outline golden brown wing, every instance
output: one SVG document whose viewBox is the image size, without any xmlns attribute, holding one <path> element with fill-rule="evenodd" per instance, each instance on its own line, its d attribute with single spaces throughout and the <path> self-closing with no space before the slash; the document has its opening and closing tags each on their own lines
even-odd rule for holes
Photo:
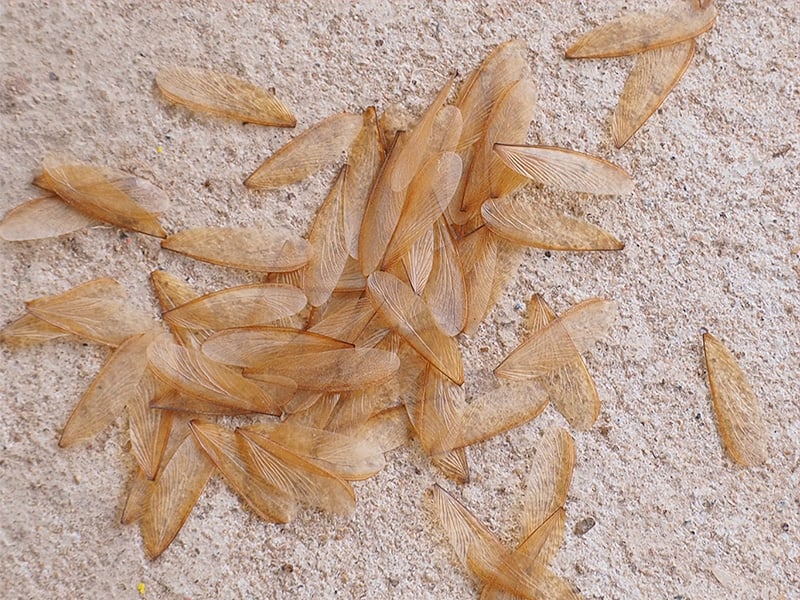
<svg viewBox="0 0 800 600">
<path fill-rule="evenodd" d="M 481 227 L 460 240 L 458 244 L 458 251 L 462 261 L 465 283 L 467 317 L 463 332 L 472 336 L 492 307 L 493 281 L 498 262 L 498 238 L 486 227 Z"/>
<path fill-rule="evenodd" d="M 635 64 L 627 79 L 614 113 L 612 121 L 612 135 L 617 148 L 621 148 L 650 117 L 658 108 L 685 73 L 694 55 L 695 45 L 694 40 L 689 40 L 677 44 L 648 51 L 638 56 Z"/>
<path fill-rule="evenodd" d="M 578 40 L 566 53 L 567 58 L 606 58 L 638 53 L 672 45 L 694 38 L 708 30 L 713 26 L 716 16 L 716 9 L 712 1 L 702 8 L 683 2 L 664 10 L 626 15 L 595 29 Z"/>
<path fill-rule="evenodd" d="M 744 466 L 754 466 L 764 463 L 767 457 L 767 433 L 758 399 L 732 353 L 713 335 L 707 333 L 703 335 L 704 350 L 712 401 L 717 418 L 723 446 L 734 461 Z"/>
<path fill-rule="evenodd" d="M 296 137 L 265 161 L 244 183 L 248 188 L 260 190 L 274 189 L 298 182 L 338 159 L 354 140 L 361 130 L 363 119 L 361 115 L 344 113 L 332 116 L 314 125 Z"/>
<path fill-rule="evenodd" d="M 182 231 L 168 237 L 161 242 L 162 247 L 202 261 L 233 268 L 262 272 L 287 272 L 296 270 L 306 265 L 310 257 L 310 247 L 307 241 L 287 231 L 223 227 L 201 227 Z"/>
<path fill-rule="evenodd" d="M 165 97 L 172 102 L 194 110 L 240 121 L 262 125 L 280 127 L 295 127 L 296 121 L 290 110 L 274 95 L 249 82 L 233 76 L 209 70 L 186 67 L 173 67 L 159 70 L 155 79 L 157 85 Z"/>
<path fill-rule="evenodd" d="M 466 283 L 459 254 L 444 217 L 434 223 L 433 234 L 433 263 L 423 291 L 422 297 L 427 304 L 440 327 L 447 335 L 455 336 L 465 328 L 467 316 Z"/>
<path fill-rule="evenodd" d="M 29 313 L 25 313 L 5 326 L 0 332 L 0 343 L 18 346 L 22 346 L 42 343 L 58 339 L 69 338 L 73 334 L 63 329 L 55 326 Z"/>
<path fill-rule="evenodd" d="M 99 221 L 79 211 L 63 201 L 57 195 L 50 195 L 26 201 L 7 212 L 0 223 L 0 238 L 9 241 L 20 241 L 41 239 L 63 235 L 87 227 L 97 224 Z"/>
<path fill-rule="evenodd" d="M 162 311 L 166 312 L 198 298 L 201 294 L 178 277 L 161 270 L 151 271 L 150 280 Z M 198 349 L 202 343 L 213 331 L 209 329 L 199 330 L 189 329 L 176 324 L 166 323 L 176 337 L 183 345 Z"/>
<path fill-rule="evenodd" d="M 144 477 L 154 480 L 166 448 L 172 426 L 173 415 L 171 411 L 151 408 L 150 402 L 168 391 L 165 385 L 146 369 L 137 386 L 133 399 L 127 405 L 131 451 L 135 458 Z"/>
</svg>

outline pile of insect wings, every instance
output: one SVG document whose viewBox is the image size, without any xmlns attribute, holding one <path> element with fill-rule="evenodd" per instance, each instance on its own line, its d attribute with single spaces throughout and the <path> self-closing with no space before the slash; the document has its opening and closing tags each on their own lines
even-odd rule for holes
<svg viewBox="0 0 800 600">
<path fill-rule="evenodd" d="M 536 90 L 529 77 L 526 50 L 518 41 L 499 46 L 459 87 L 451 77 L 412 127 L 398 132 L 371 107 L 362 114 L 337 114 L 311 127 L 265 161 L 245 182 L 256 191 L 286 186 L 346 157 L 305 239 L 285 231 L 214 227 L 185 230 L 167 237 L 156 217 L 166 204 L 152 185 L 115 170 L 48 158 L 35 184 L 51 193 L 12 210 L 0 226 L 6 239 L 57 235 L 100 221 L 163 238 L 162 247 L 202 261 L 262 273 L 264 281 L 200 295 L 178 277 L 159 270 L 151 274 L 164 322 L 156 322 L 125 304 L 123 288 L 113 279 L 96 279 L 62 294 L 28 301 L 26 314 L 2 330 L 3 342 L 22 344 L 74 336 L 113 348 L 112 354 L 73 411 L 59 441 L 63 447 L 94 436 L 127 410 L 131 444 L 138 468 L 130 487 L 122 521 L 140 521 L 147 554 L 158 557 L 174 539 L 212 474 L 219 473 L 250 509 L 269 522 L 289 522 L 302 504 L 345 515 L 354 511 L 355 496 L 351 481 L 372 477 L 384 466 L 384 453 L 415 438 L 444 475 L 461 483 L 470 478 L 466 448 L 535 418 L 551 401 L 573 427 L 587 429 L 599 413 L 599 396 L 581 357 L 612 325 L 615 304 L 600 298 L 587 299 L 557 317 L 539 295 L 529 305 L 529 337 L 497 366 L 489 393 L 466 399 L 459 336 L 473 334 L 492 309 L 528 247 L 556 250 L 617 250 L 623 245 L 609 233 L 516 193 L 530 183 L 590 194 L 623 194 L 631 190 L 631 177 L 609 162 L 565 149 L 524 145 L 535 110 Z M 531 477 L 536 491 L 524 516 L 526 537 L 518 549 L 508 550 L 438 485 L 433 492 L 437 513 L 465 564 L 487 584 L 485 595 L 513 592 L 530 597 L 547 589 L 571 593 L 569 586 L 546 568 L 563 536 L 563 508 L 574 459 L 571 439 L 564 429 L 547 433 Z M 276 98 L 236 78 L 194 69 L 168 69 L 158 74 L 157 83 L 166 98 L 192 109 L 265 125 L 294 126 L 294 117 Z M 232 429 L 224 424 L 231 415 L 253 415 L 248 424 Z"/>
</svg>

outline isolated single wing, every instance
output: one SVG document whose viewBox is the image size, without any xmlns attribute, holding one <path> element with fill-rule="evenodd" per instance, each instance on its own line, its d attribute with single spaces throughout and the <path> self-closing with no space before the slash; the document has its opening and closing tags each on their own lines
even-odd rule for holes
<svg viewBox="0 0 800 600">
<path fill-rule="evenodd" d="M 368 279 L 367 295 L 378 313 L 388 325 L 407 341 L 419 354 L 458 385 L 462 384 L 464 379 L 463 368 L 460 350 L 455 339 L 442 332 L 427 305 L 423 300 L 414 294 L 410 287 L 388 273 L 374 272 Z"/>
<path fill-rule="evenodd" d="M 84 214 L 63 201 L 55 195 L 51 195 L 29 200 L 8 211 L 0 223 L 0 238 L 10 241 L 20 241 L 41 239 L 63 235 L 99 223 L 96 219 Z"/>
<path fill-rule="evenodd" d="M 567 58 L 607 58 L 633 54 L 677 44 L 694 38 L 707 31 L 713 26 L 717 14 L 713 1 L 698 9 L 694 3 L 682 2 L 666 10 L 626 15 L 604 25 L 583 36 L 566 53 Z"/>
<path fill-rule="evenodd" d="M 189 425 L 193 437 L 217 468 L 230 486 L 258 516 L 268 522 L 283 523 L 289 522 L 296 516 L 297 504 L 295 497 L 258 476 L 250 467 L 248 451 L 241 437 L 233 431 L 216 424 L 200 420 L 192 420 Z"/>
<path fill-rule="evenodd" d="M 198 330 L 210 329 L 217 330 L 232 328 L 267 325 L 279 319 L 294 315 L 306 306 L 306 298 L 302 291 L 292 286 L 284 284 L 251 284 L 221 290 L 200 297 L 163 314 L 163 318 L 167 323 L 189 329 Z"/>
<path fill-rule="evenodd" d="M 145 548 L 151 559 L 157 558 L 170 544 L 185 522 L 214 471 L 214 465 L 196 443 L 193 437 L 186 437 L 159 476 L 155 484 L 151 489 L 146 511 L 142 519 L 142 532 Z"/>
<path fill-rule="evenodd" d="M 568 191 L 602 195 L 606 194 L 614 195 L 629 194 L 632 190 L 633 180 L 624 170 L 609 162 L 594 156 L 562 148 L 543 146 L 515 146 L 496 143 L 494 150 L 508 167 L 537 183 Z"/>
<path fill-rule="evenodd" d="M 296 137 L 265 161 L 244 183 L 248 188 L 261 190 L 279 188 L 302 180 L 327 165 L 337 160 L 351 144 L 361 130 L 363 119 L 361 115 L 342 113 L 330 117 L 314 125 Z"/>
<path fill-rule="evenodd" d="M 495 370 L 495 374 L 499 377 L 510 379 L 524 379 L 541 377 L 573 360 L 576 352 L 580 354 L 587 350 L 607 332 L 616 316 L 617 310 L 614 302 L 600 298 L 592 298 L 575 305 L 555 320 L 531 336 L 517 347 Z"/>
<path fill-rule="evenodd" d="M 30 313 L 54 326 L 86 339 L 105 345 L 117 347 L 129 337 L 153 329 L 156 323 L 148 316 L 125 305 L 125 290 L 115 279 L 103 278 L 90 281 L 75 287 L 61 294 L 41 297 L 26 303 L 27 308 Z"/>
<path fill-rule="evenodd" d="M 251 228 L 205 227 L 185 230 L 170 236 L 161 242 L 162 247 L 205 262 L 240 269 L 262 272 L 287 272 L 296 270 L 306 265 L 310 257 L 310 247 L 307 241 L 288 231 L 266 230 Z"/>
<path fill-rule="evenodd" d="M 650 117 L 658 108 L 686 71 L 694 55 L 695 45 L 694 39 L 648 51 L 638 56 L 636 62 L 627 79 L 614 113 L 611 128 L 616 147 L 621 148 Z"/>
<path fill-rule="evenodd" d="M 35 185 L 55 193 L 65 202 L 75 209 L 92 218 L 124 228 L 162 238 L 166 236 L 153 211 L 149 211 L 141 205 L 122 187 L 116 184 L 108 169 L 75 163 L 65 163 L 53 158 L 43 160 L 43 171 L 34 181 Z"/>
<path fill-rule="evenodd" d="M 224 409 L 233 409 L 237 411 L 273 414 L 281 414 L 280 406 L 255 383 L 246 379 L 238 372 L 212 360 L 196 350 L 180 346 L 171 341 L 170 336 L 164 335 L 151 344 L 147 351 L 147 356 L 153 373 L 163 382 L 183 394 L 201 399 L 213 405 L 218 405 Z"/>
<path fill-rule="evenodd" d="M 317 212 L 309 234 L 308 241 L 311 251 L 311 258 L 305 270 L 304 289 L 310 304 L 317 307 L 325 303 L 333 292 L 344 270 L 349 255 L 347 240 L 345 236 L 345 199 L 344 195 L 347 167 L 345 166 L 340 171 L 327 197 Z"/>
<path fill-rule="evenodd" d="M 620 250 L 625 246 L 609 233 L 594 225 L 560 213 L 530 198 L 506 196 L 485 202 L 482 207 L 481 212 L 488 228 L 497 235 L 514 243 L 542 249 L 572 251 L 605 250 Z"/>
<path fill-rule="evenodd" d="M 160 70 L 156 76 L 156 83 L 164 96 L 173 103 L 187 107 L 193 110 L 240 121 L 262 125 L 280 127 L 294 127 L 296 123 L 295 118 L 287 107 L 273 94 L 237 77 L 209 70 L 184 67 L 173 67 Z"/>
<path fill-rule="evenodd" d="M 714 336 L 708 333 L 703 336 L 704 350 L 712 401 L 717 418 L 723 446 L 734 461 L 744 466 L 754 466 L 764 463 L 767 457 L 767 435 L 759 402 L 731 352 Z"/>
<path fill-rule="evenodd" d="M 62 433 L 59 443 L 60 447 L 67 447 L 79 441 L 93 437 L 114 421 L 121 413 L 127 404 L 134 400 L 137 386 L 147 366 L 146 349 L 153 338 L 153 334 L 142 334 L 129 338 L 115 350 L 75 407 Z"/>
</svg>

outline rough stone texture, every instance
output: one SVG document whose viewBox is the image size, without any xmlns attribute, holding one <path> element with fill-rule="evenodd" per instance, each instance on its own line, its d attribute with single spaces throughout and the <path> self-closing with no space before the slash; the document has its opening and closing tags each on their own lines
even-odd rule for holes
<svg viewBox="0 0 800 600">
<path fill-rule="evenodd" d="M 524 305 L 532 292 L 541 292 L 558 312 L 591 295 L 616 298 L 622 314 L 610 337 L 586 358 L 605 402 L 598 423 L 589 432 L 575 432 L 578 460 L 567 508 L 568 536 L 554 566 L 589 598 L 800 598 L 800 422 L 798 362 L 800 252 L 797 4 L 791 2 L 720 2 L 717 26 L 699 40 L 695 61 L 666 103 L 622 151 L 612 149 L 609 119 L 632 59 L 567 62 L 562 52 L 578 35 L 634 6 L 625 2 L 551 2 L 345 3 L 109 2 L 103 1 L 0 4 L 0 212 L 36 194 L 29 183 L 44 155 L 57 152 L 131 171 L 162 186 L 174 202 L 162 221 L 171 232 L 192 226 L 270 224 L 304 233 L 331 180 L 331 172 L 275 193 L 248 193 L 240 182 L 295 132 L 231 123 L 166 105 L 152 84 L 157 68 L 175 64 L 215 67 L 272 88 L 295 110 L 299 130 L 335 112 L 401 103 L 417 114 L 453 70 L 463 77 L 497 44 L 514 36 L 526 41 L 541 103 L 529 139 L 598 154 L 626 167 L 636 179 L 635 193 L 619 199 L 544 193 L 541 199 L 603 226 L 627 242 L 620 253 L 565 254 L 531 251 L 488 321 L 463 345 L 470 386 L 475 387 L 520 339 Z M 441 479 L 417 445 L 391 453 L 388 469 L 356 487 L 360 503 L 350 520 L 306 511 L 290 526 L 267 525 L 245 511 L 220 479 L 213 479 L 173 546 L 156 562 L 145 559 L 137 527 L 118 525 L 132 463 L 123 421 L 83 447 L 60 451 L 55 443 L 71 409 L 107 354 L 97 346 L 61 343 L 20 350 L 0 348 L 0 585 L 6 598 L 138 598 L 137 583 L 146 583 L 146 598 L 477 598 L 479 584 L 460 567 L 431 513 L 425 490 Z M 0 245 L 0 324 L 22 311 L 23 301 L 105 275 L 121 280 L 135 304 L 157 312 L 147 273 L 165 267 L 204 291 L 257 279 L 160 251 L 157 240 L 99 226 L 54 240 Z M 707 328 L 733 348 L 763 405 L 770 436 L 767 465 L 747 470 L 735 467 L 721 450 L 702 361 L 701 334 Z M 510 544 L 519 536 L 517 513 L 534 447 L 544 426 L 563 422 L 550 408 L 538 421 L 472 449 L 473 482 L 461 488 L 444 483 Z M 575 524 L 591 516 L 597 525 L 581 537 L 572 533 Z M 658 6 L 647 0 L 635 9 Z"/>
</svg>

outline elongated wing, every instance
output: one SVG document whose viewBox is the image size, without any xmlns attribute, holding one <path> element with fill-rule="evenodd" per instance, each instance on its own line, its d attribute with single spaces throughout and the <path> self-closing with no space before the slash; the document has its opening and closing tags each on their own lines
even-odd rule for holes
<svg viewBox="0 0 800 600">
<path fill-rule="evenodd" d="M 429 227 L 423 231 L 410 247 L 407 253 L 402 259 L 402 263 L 404 274 L 415 293 L 421 295 L 426 285 L 433 267 L 434 253 L 434 235 L 433 228 Z"/>
<path fill-rule="evenodd" d="M 462 261 L 465 285 L 467 316 L 463 331 L 469 335 L 474 334 L 480 324 L 491 309 L 493 304 L 493 283 L 498 264 L 499 250 L 499 238 L 492 233 L 487 227 L 483 227 L 460 239 L 458 245 L 458 251 Z"/>
<path fill-rule="evenodd" d="M 508 167 L 537 183 L 568 191 L 602 195 L 607 194 L 614 195 L 627 194 L 632 191 L 633 180 L 623 169 L 609 162 L 594 156 L 562 148 L 543 146 L 515 146 L 496 143 L 494 150 Z"/>
<path fill-rule="evenodd" d="M 488 228 L 497 235 L 514 243 L 542 249 L 572 251 L 605 250 L 620 250 L 625 246 L 613 236 L 597 226 L 560 213 L 529 198 L 524 198 L 508 196 L 487 201 L 483 204 L 481 212 Z"/>
<path fill-rule="evenodd" d="M 205 262 L 240 269 L 262 272 L 287 272 L 296 270 L 306 265 L 310 257 L 310 247 L 307 241 L 287 231 L 267 230 L 252 228 L 203 227 L 185 230 L 167 237 L 161 244 L 163 248 L 175 251 Z"/>
<path fill-rule="evenodd" d="M 304 289 L 310 304 L 317 307 L 325 303 L 333 292 L 344 270 L 349 255 L 345 229 L 345 200 L 344 193 L 347 170 L 346 165 L 340 171 L 327 197 L 319 209 L 311 228 L 308 240 L 311 250 L 311 258 L 305 270 Z"/>
<path fill-rule="evenodd" d="M 186 67 L 173 67 L 160 70 L 156 75 L 156 83 L 164 96 L 173 103 L 187 107 L 193 110 L 245 122 L 268 126 L 283 127 L 294 127 L 297 121 L 287 106 L 274 95 L 249 82 L 230 75 L 208 70 Z"/>
<path fill-rule="evenodd" d="M 364 112 L 362 128 L 350 147 L 343 192 L 344 214 L 343 218 L 344 222 L 345 238 L 350 256 L 354 259 L 358 259 L 358 247 L 360 230 L 371 188 L 385 157 L 379 131 L 376 111 L 374 107 L 370 107 Z"/>
<path fill-rule="evenodd" d="M 368 298 L 354 298 L 348 302 L 325 316 L 310 328 L 309 332 L 317 333 L 359 346 L 372 347 L 390 331 L 376 314 L 376 310 Z"/>
<path fill-rule="evenodd" d="M 439 219 L 434 226 L 434 241 L 433 264 L 422 295 L 440 327 L 446 334 L 454 336 L 461 332 L 465 327 L 467 316 L 466 291 L 466 285 L 460 257 L 448 227 L 444 219 Z"/>
<path fill-rule="evenodd" d="M 291 521 L 297 514 L 297 501 L 293 495 L 258 476 L 249 465 L 249 454 L 242 438 L 233 431 L 213 423 L 200 420 L 193 420 L 189 424 L 193 437 L 223 476 L 228 484 L 258 516 L 268 522 L 285 523 Z"/>
<path fill-rule="evenodd" d="M 152 490 L 155 485 L 154 481 L 148 479 L 140 469 L 137 469 L 129 485 L 128 493 L 120 520 L 121 524 L 128 525 L 141 519 L 147 510 L 147 506 Z"/>
<path fill-rule="evenodd" d="M 352 143 L 361 130 L 363 119 L 361 115 L 344 113 L 332 116 L 314 125 L 296 137 L 265 161 L 244 183 L 248 188 L 260 190 L 279 188 L 302 180 L 327 165 L 337 160 Z"/>
<path fill-rule="evenodd" d="M 79 441 L 93 437 L 114 421 L 120 415 L 127 404 L 135 399 L 137 388 L 147 366 L 146 349 L 154 338 L 153 334 L 139 334 L 128 339 L 115 350 L 75 407 L 62 433 L 59 443 L 60 447 L 67 447 Z"/>
<path fill-rule="evenodd" d="M 621 148 L 650 117 L 658 108 L 685 73 L 694 55 L 695 45 L 694 40 L 688 40 L 677 44 L 648 51 L 638 56 L 636 62 L 627 79 L 614 113 L 612 121 L 612 135 L 617 148 Z"/>
<path fill-rule="evenodd" d="M 172 411 L 151 408 L 150 402 L 167 392 L 166 386 L 147 369 L 139 380 L 133 399 L 127 405 L 131 448 L 131 452 L 136 459 L 142 473 L 147 479 L 154 480 L 162 460 L 172 427 L 173 415 Z"/>
<path fill-rule="evenodd" d="M 535 382 L 527 381 L 505 382 L 498 387 L 474 398 L 463 413 L 457 428 L 458 434 L 454 442 L 454 447 L 465 447 L 488 439 L 519 426 L 536 418 L 547 407 L 548 399 L 546 391 Z"/>
<path fill-rule="evenodd" d="M 249 426 L 251 430 L 264 434 L 271 440 L 301 457 L 314 463 L 346 480 L 362 480 L 373 476 L 385 466 L 382 447 L 368 438 L 359 438 L 314 428 L 284 422 L 282 423 L 267 423 Z"/>
<path fill-rule="evenodd" d="M 406 444 L 413 437 L 413 431 L 404 406 L 395 406 L 381 411 L 369 418 L 366 422 L 343 429 L 336 430 L 340 433 L 350 435 L 358 439 L 369 439 L 378 444 L 385 453 Z"/>
<path fill-rule="evenodd" d="M 469 483 L 470 479 L 470 471 L 467 453 L 465 447 L 461 447 L 431 456 L 431 462 L 444 476 L 462 485 Z"/>
<path fill-rule="evenodd" d="M 395 262 L 408 252 L 414 242 L 424 234 L 442 214 L 447 208 L 460 179 L 462 166 L 460 157 L 452 152 L 444 152 L 434 156 L 422 166 L 409 185 L 405 203 L 396 227 L 385 253 L 384 265 L 389 265 Z"/>
<path fill-rule="evenodd" d="M 298 389 L 325 392 L 350 391 L 380 384 L 391 378 L 399 366 L 399 361 L 394 353 L 372 348 L 345 348 L 294 356 L 275 357 L 261 369 L 246 369 L 244 373 L 248 377 L 260 379 L 263 373 L 287 377 L 297 382 Z"/>
<path fill-rule="evenodd" d="M 458 385 L 464 381 L 463 366 L 460 350 L 457 341 L 440 330 L 430 310 L 423 300 L 414 294 L 410 287 L 388 273 L 374 272 L 368 279 L 367 295 L 378 313 L 388 325 L 402 337 L 424 358 Z"/>
<path fill-rule="evenodd" d="M 616 316 L 617 310 L 614 302 L 600 298 L 592 298 L 579 303 L 564 313 L 557 319 L 535 333 L 516 348 L 495 370 L 496 376 L 508 379 L 524 379 L 541 377 L 573 360 L 576 353 L 580 354 L 587 350 L 608 331 Z"/>
<path fill-rule="evenodd" d="M 141 527 L 145 548 L 151 559 L 157 558 L 170 544 L 184 524 L 214 471 L 214 465 L 191 437 L 186 437 L 160 474 L 155 484 L 151 489 L 146 511 L 142 519 Z"/>
<path fill-rule="evenodd" d="M 0 223 L 0 238 L 10 241 L 20 241 L 41 239 L 63 235 L 99 223 L 96 219 L 84 214 L 63 201 L 55 195 L 49 195 L 24 202 L 7 212 Z"/>
<path fill-rule="evenodd" d="M 150 279 L 163 314 L 197 298 L 202 295 L 178 277 L 161 270 L 151 272 Z M 182 345 L 197 349 L 207 337 L 213 333 L 212 329 L 194 330 L 172 323 L 167 323 L 170 329 Z"/>
<path fill-rule="evenodd" d="M 154 213 L 141 206 L 123 187 L 119 186 L 106 169 L 77 163 L 66 163 L 54 158 L 47 158 L 43 163 L 42 173 L 34 179 L 34 184 L 56 194 L 67 204 L 91 218 L 124 228 L 162 238 L 166 236 Z"/>
<path fill-rule="evenodd" d="M 270 484 L 280 488 L 301 502 L 328 512 L 349 516 L 355 508 L 355 495 L 349 483 L 327 470 L 291 452 L 256 430 L 247 427 L 237 429 L 236 434 L 244 441 L 248 454 L 248 461 L 251 468 L 259 477 Z"/>
<path fill-rule="evenodd" d="M 595 29 L 578 40 L 566 53 L 567 58 L 604 58 L 622 56 L 674 45 L 694 38 L 707 31 L 713 26 L 716 16 L 716 10 L 713 1 L 698 9 L 695 4 L 682 2 L 662 11 L 626 15 Z"/>
<path fill-rule="evenodd" d="M 210 329 L 217 330 L 239 327 L 262 326 L 297 313 L 306 306 L 306 298 L 302 291 L 292 286 L 284 284 L 251 284 L 221 290 L 200 297 L 165 313 L 163 317 L 167 323 L 189 329 L 198 330 Z"/>
<path fill-rule="evenodd" d="M 458 446 L 456 441 L 462 416 L 467 406 L 463 388 L 455 384 L 440 372 L 428 364 L 419 378 L 419 383 L 406 400 L 406 407 L 411 421 L 419 437 L 421 445 L 427 454 L 435 455 L 450 451 Z"/>
<path fill-rule="evenodd" d="M 328 416 L 328 420 L 320 426 L 328 430 L 336 432 L 343 431 L 349 431 L 364 424 L 368 420 L 382 411 L 400 405 L 399 389 L 397 375 L 385 383 L 375 386 L 340 394 L 337 403 Z M 401 358 L 401 369 L 404 364 Z"/>
<path fill-rule="evenodd" d="M 732 353 L 714 336 L 708 333 L 703 336 L 704 350 L 712 401 L 717 418 L 723 446 L 734 461 L 744 466 L 754 466 L 764 463 L 767 457 L 767 435 L 760 405 L 753 390 Z"/>
<path fill-rule="evenodd" d="M 125 305 L 125 290 L 115 279 L 103 278 L 90 281 L 61 294 L 41 297 L 26 303 L 28 311 L 36 317 L 77 336 L 105 345 L 117 347 L 130 337 L 153 329 L 156 323 L 148 316 Z"/>
<path fill-rule="evenodd" d="M 29 313 L 25 313 L 5 326 L 0 332 L 0 342 L 6 344 L 18 346 L 22 346 L 42 343 L 58 339 L 69 338 L 72 334 L 64 329 L 55 326 Z"/>
<path fill-rule="evenodd" d="M 281 414 L 280 406 L 255 383 L 245 378 L 238 372 L 212 360 L 196 350 L 179 346 L 170 340 L 169 336 L 163 335 L 150 345 L 147 352 L 150 367 L 155 375 L 166 384 L 183 394 L 203 400 L 212 405 L 217 405 L 224 409 L 272 414 Z"/>
<path fill-rule="evenodd" d="M 305 356 L 332 350 L 352 348 L 351 344 L 319 334 L 295 329 L 271 327 L 248 327 L 227 329 L 216 333 L 204 342 L 202 348 L 203 353 L 216 361 L 231 365 L 254 368 L 268 367 L 271 361 L 296 356 L 299 361 Z"/>
</svg>

